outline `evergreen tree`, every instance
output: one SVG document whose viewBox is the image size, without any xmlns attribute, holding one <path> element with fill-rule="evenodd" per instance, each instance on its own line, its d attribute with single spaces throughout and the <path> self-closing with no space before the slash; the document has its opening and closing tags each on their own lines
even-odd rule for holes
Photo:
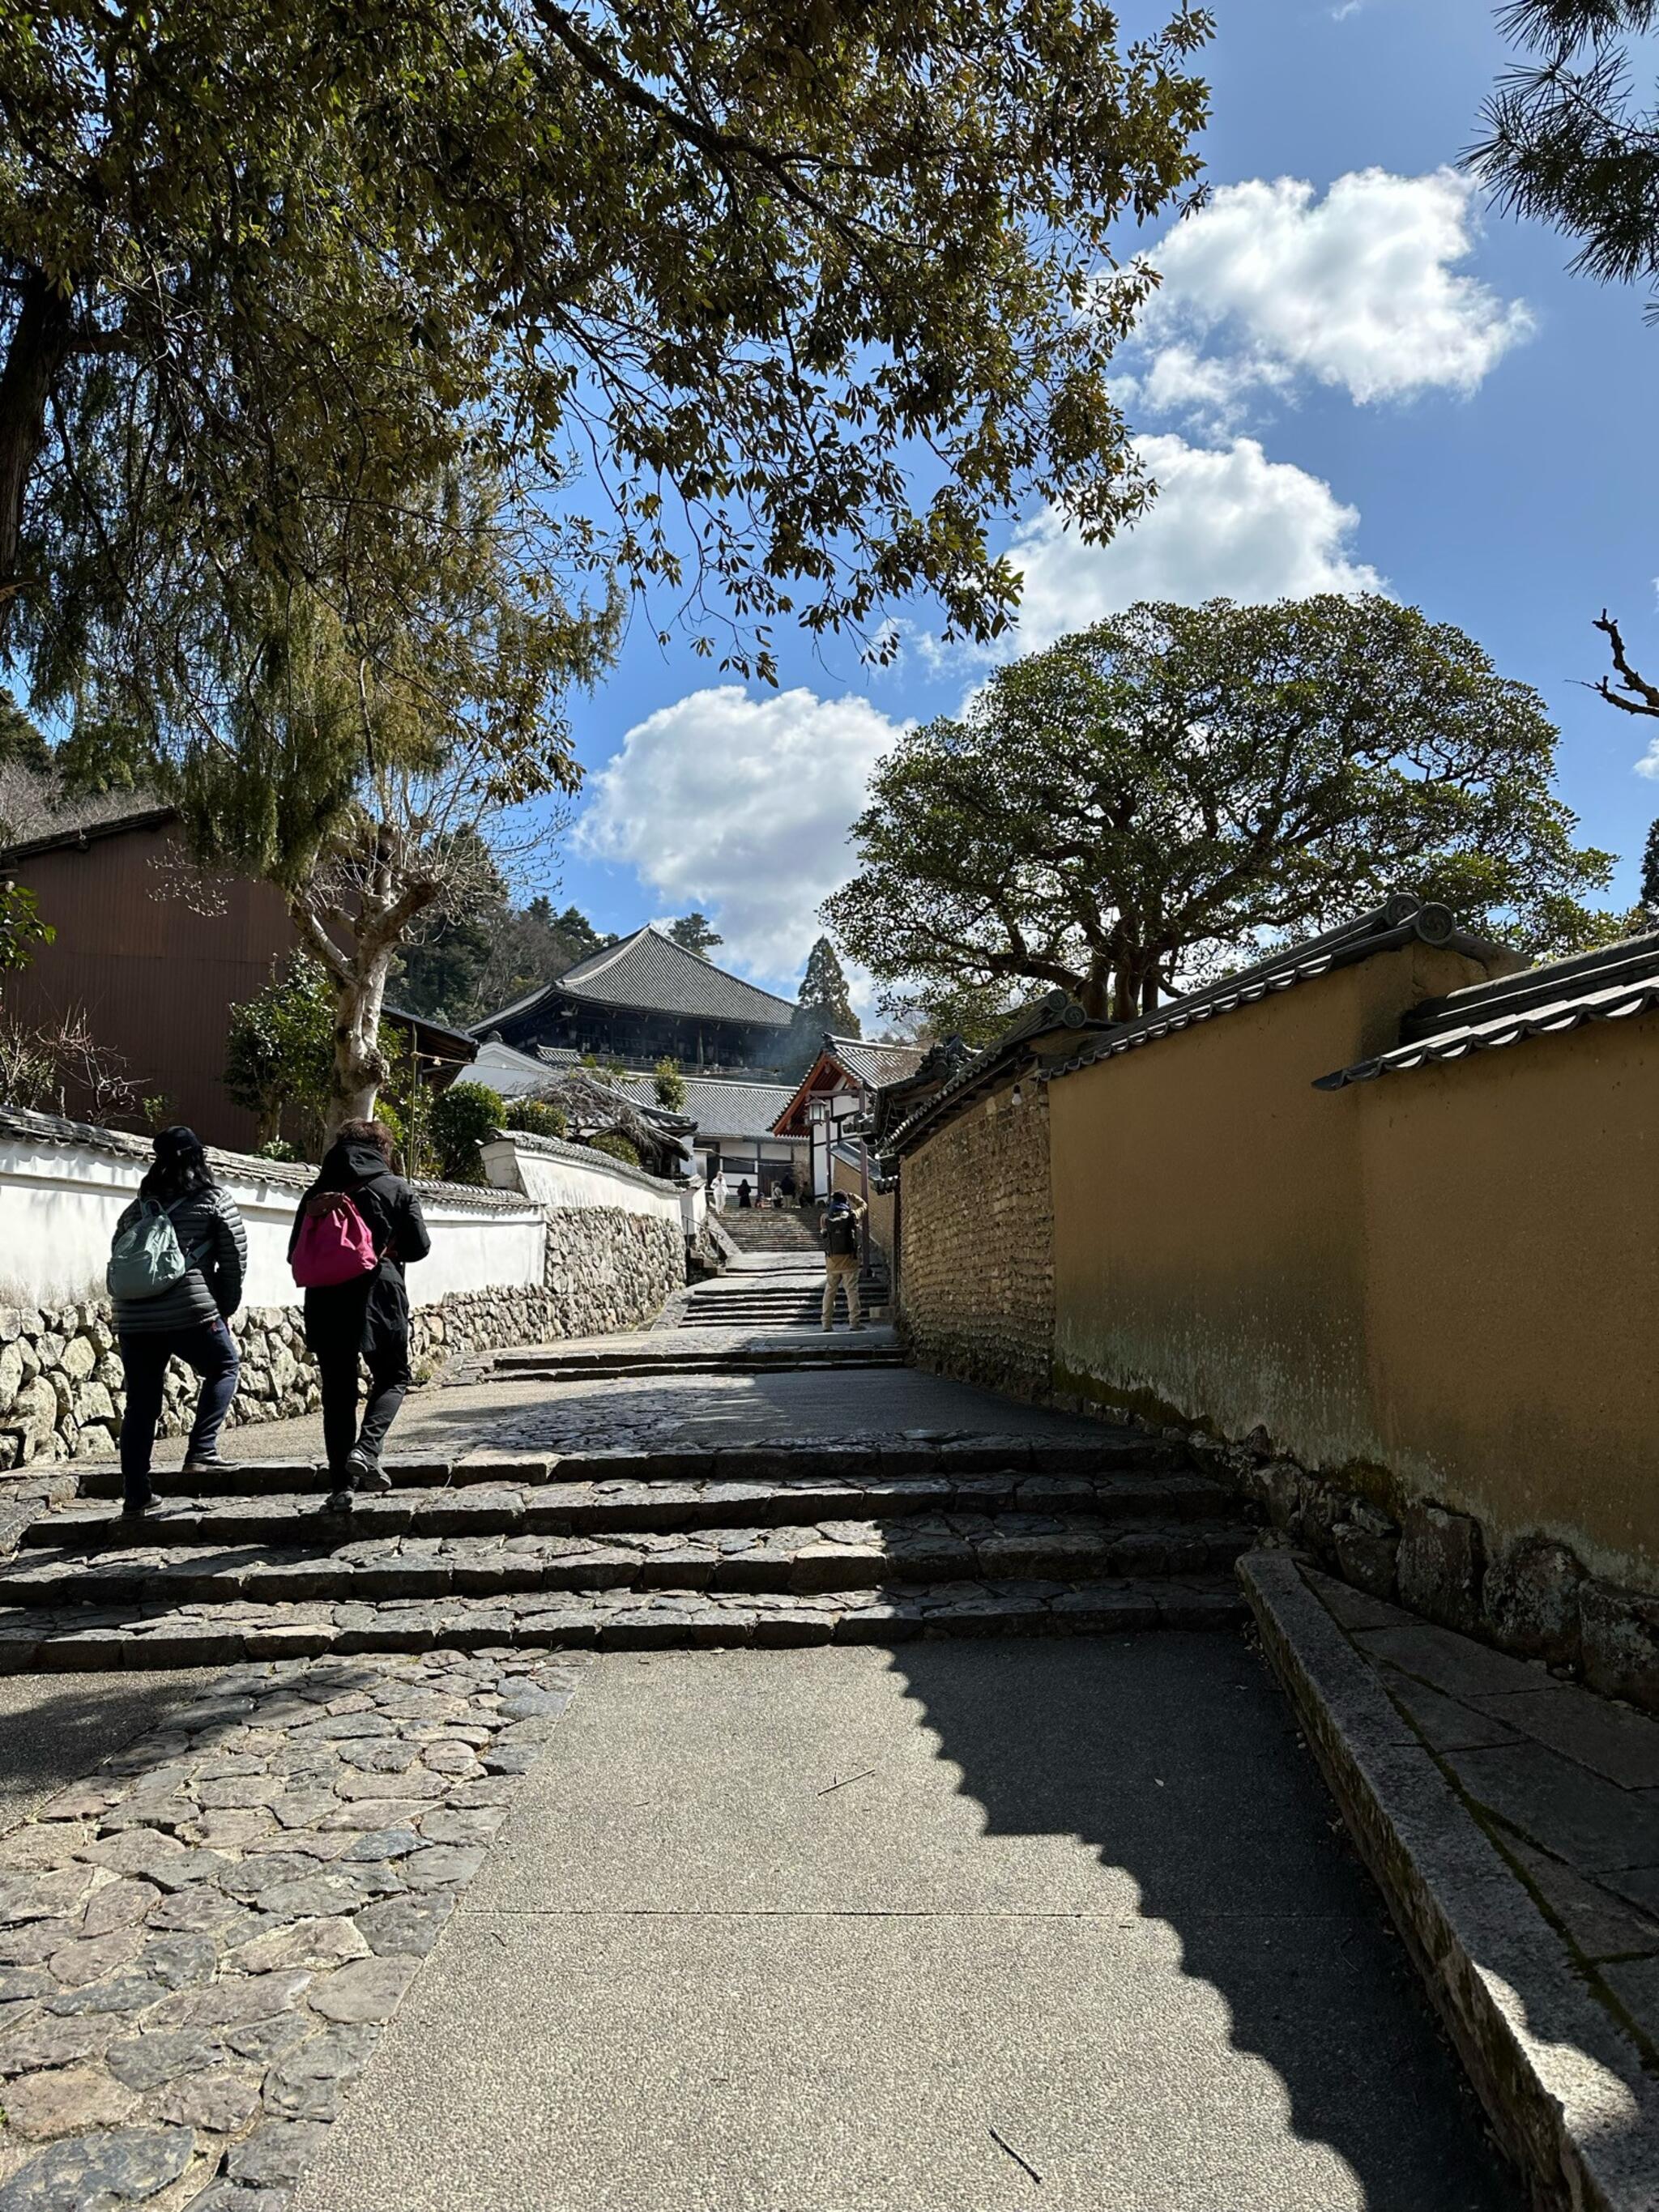
<svg viewBox="0 0 1659 2212">
<path fill-rule="evenodd" d="M 797 1006 L 783 1048 L 781 1070 L 787 1079 L 797 1082 L 807 1071 L 818 1054 L 825 1032 L 854 1038 L 861 1034 L 859 1018 L 853 1007 L 845 975 L 831 940 L 825 935 L 814 943 L 805 970 Z"/>
<path fill-rule="evenodd" d="M 705 957 L 709 950 L 722 944 L 724 939 L 712 928 L 704 915 L 698 909 L 672 922 L 667 934 L 678 944 L 696 954 Z"/>
<path fill-rule="evenodd" d="M 1659 921 L 1659 818 L 1650 826 L 1644 849 L 1640 882 L 1640 905 L 1650 917 Z"/>
</svg>

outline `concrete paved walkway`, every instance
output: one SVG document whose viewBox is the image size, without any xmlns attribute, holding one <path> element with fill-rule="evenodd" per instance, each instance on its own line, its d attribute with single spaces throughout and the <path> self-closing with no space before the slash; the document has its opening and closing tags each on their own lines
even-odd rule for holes
<svg viewBox="0 0 1659 2212">
<path fill-rule="evenodd" d="M 295 2212 L 979 2212 L 1031 2204 L 1078 2212 L 1492 2212 L 1515 2201 L 1486 2149 L 1467 2092 L 1270 1681 L 1239 1641 L 1176 1634 L 1098 1641 L 914 1644 L 896 1650 L 601 1656 L 520 1793 L 504 1831 L 295 2200 Z"/>
</svg>

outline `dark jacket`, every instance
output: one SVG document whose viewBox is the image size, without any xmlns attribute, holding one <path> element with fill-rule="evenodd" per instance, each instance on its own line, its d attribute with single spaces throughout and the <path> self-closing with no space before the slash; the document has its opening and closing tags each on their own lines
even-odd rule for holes
<svg viewBox="0 0 1659 2212">
<path fill-rule="evenodd" d="M 220 1186 L 213 1183 L 173 1203 L 170 1218 L 189 1267 L 186 1274 L 157 1296 L 142 1300 L 117 1299 L 114 1319 L 118 1335 L 149 1334 L 188 1329 L 230 1316 L 240 1303 L 247 1254 L 246 1231 L 235 1203 Z M 144 1201 L 137 1198 L 118 1218 L 118 1233 L 137 1218 Z"/>
<path fill-rule="evenodd" d="M 326 1153 L 318 1179 L 302 1199 L 289 1238 L 290 1261 L 307 1210 L 324 1193 L 346 1191 L 367 1222 L 380 1260 L 374 1270 L 346 1284 L 305 1291 L 305 1321 L 307 1346 L 320 1360 L 361 1352 L 373 1360 L 408 1347 L 410 1311 L 404 1267 L 427 1256 L 431 1244 L 416 1193 L 391 1171 L 378 1147 L 364 1141 L 340 1139 Z"/>
<path fill-rule="evenodd" d="M 820 1215 L 819 1228 L 820 1244 L 828 1257 L 847 1258 L 858 1255 L 860 1249 L 863 1208 L 858 1199 L 850 1199 L 845 1206 L 827 1210 Z"/>
</svg>

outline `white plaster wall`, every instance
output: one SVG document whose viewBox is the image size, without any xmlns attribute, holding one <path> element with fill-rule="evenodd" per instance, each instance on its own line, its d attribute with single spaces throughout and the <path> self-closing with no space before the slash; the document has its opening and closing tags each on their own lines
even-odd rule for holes
<svg viewBox="0 0 1659 2212">
<path fill-rule="evenodd" d="M 80 1145 L 55 1143 L 0 1133 L 0 1303 L 37 1306 L 103 1295 L 104 1272 L 116 1220 L 135 1194 L 148 1161 Z M 544 1273 L 545 1222 L 533 1205 L 484 1213 L 433 1193 L 422 1200 L 434 1243 L 430 1259 L 408 1272 L 414 1304 L 433 1304 L 449 1293 L 503 1286 L 541 1285 Z M 249 1239 L 249 1266 L 243 1301 L 249 1306 L 285 1306 L 299 1301 L 285 1255 L 299 1192 L 289 1182 L 268 1179 L 251 1163 L 240 1171 L 216 1170 L 241 1211 Z"/>
<path fill-rule="evenodd" d="M 607 1207 L 683 1224 L 682 1193 L 672 1185 L 641 1182 L 624 1172 L 613 1172 L 601 1154 L 590 1155 L 592 1162 L 518 1146 L 509 1132 L 482 1147 L 486 1174 L 495 1188 L 520 1190 L 538 1206 L 550 1210 Z"/>
</svg>

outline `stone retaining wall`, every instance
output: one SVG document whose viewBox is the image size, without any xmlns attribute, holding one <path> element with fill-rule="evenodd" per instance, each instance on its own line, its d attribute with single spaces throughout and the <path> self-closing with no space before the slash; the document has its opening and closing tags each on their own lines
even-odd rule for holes
<svg viewBox="0 0 1659 2212">
<path fill-rule="evenodd" d="M 1201 1430 L 1188 1437 L 1195 1462 L 1251 1499 L 1275 1530 L 1313 1556 L 1327 1571 L 1377 1598 L 1393 1601 L 1439 1625 L 1581 1680 L 1597 1691 L 1659 1713 L 1659 1598 L 1591 1576 L 1570 1546 L 1538 1531 L 1500 1545 L 1476 1518 L 1425 1500 L 1407 1500 L 1395 1517 L 1356 1492 L 1252 1444 L 1225 1444 Z"/>
<path fill-rule="evenodd" d="M 684 1279 L 684 1245 L 678 1223 L 599 1208 L 548 1217 L 546 1281 L 542 1288 L 515 1285 L 453 1295 L 412 1314 L 411 1354 L 416 1374 L 453 1355 L 627 1329 L 649 1320 Z M 38 1310 L 0 1307 L 0 1478 L 28 1468 L 113 1451 L 125 1408 L 124 1376 L 107 1304 L 89 1302 Z M 243 1365 L 229 1419 L 232 1425 L 289 1419 L 314 1409 L 320 1401 L 316 1370 L 305 1349 L 301 1310 L 295 1307 L 245 1309 L 232 1318 Z M 194 1377 L 176 1360 L 168 1368 L 161 1434 L 172 1437 L 187 1429 L 194 1402 Z"/>
<path fill-rule="evenodd" d="M 34 1311 L 0 1308 L 0 1476 L 36 1464 L 113 1451 L 125 1405 L 123 1370 L 107 1305 L 100 1302 Z M 558 1329 L 559 1303 L 549 1291 L 515 1286 L 459 1295 L 413 1312 L 410 1353 L 417 1373 L 446 1356 L 538 1341 Z M 313 1409 L 321 1402 L 315 1368 L 305 1349 L 301 1312 L 295 1308 L 243 1310 L 231 1321 L 243 1363 L 230 1425 L 285 1419 Z M 160 1434 L 172 1437 L 187 1429 L 194 1402 L 195 1378 L 176 1360 L 169 1365 Z"/>
<path fill-rule="evenodd" d="M 654 1317 L 670 1295 L 686 1282 L 686 1242 L 678 1218 L 659 1218 L 619 1208 L 592 1206 L 572 1212 L 550 1212 L 547 1216 L 546 1298 L 549 1318 L 542 1334 L 549 1339 L 602 1335 L 637 1327 Z"/>
<path fill-rule="evenodd" d="M 1052 1204 L 1050 1192 L 1048 1091 L 1028 1079 L 1021 1085 L 1010 1083 L 958 1115 L 905 1159 L 900 1215 L 899 1329 L 908 1349 L 927 1367 L 1028 1396 L 1042 1395 L 1050 1384 L 1054 1323 Z"/>
</svg>

